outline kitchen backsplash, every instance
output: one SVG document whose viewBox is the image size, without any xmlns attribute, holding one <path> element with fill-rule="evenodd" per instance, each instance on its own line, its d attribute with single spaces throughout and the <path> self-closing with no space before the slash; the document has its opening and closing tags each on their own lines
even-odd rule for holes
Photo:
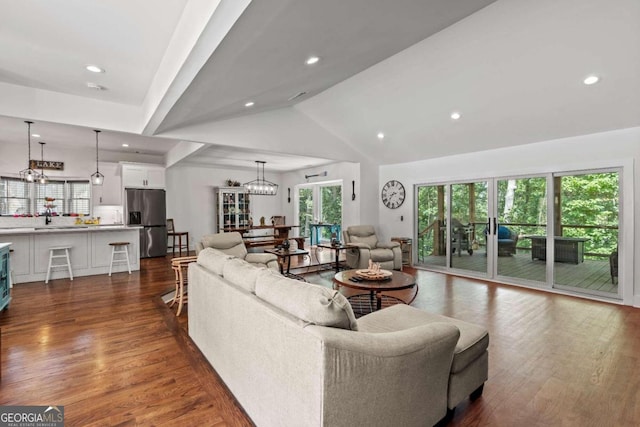
<svg viewBox="0 0 640 427">
<path fill-rule="evenodd" d="M 45 216 L 33 217 L 22 217 L 0 216 L 0 228 L 25 228 L 45 226 Z M 94 207 L 94 218 L 100 217 L 100 224 L 122 224 L 122 206 L 103 205 Z M 61 216 L 53 216 L 50 226 L 67 226 L 74 225 L 79 217 Z M 92 217 L 84 217 L 83 220 Z"/>
</svg>

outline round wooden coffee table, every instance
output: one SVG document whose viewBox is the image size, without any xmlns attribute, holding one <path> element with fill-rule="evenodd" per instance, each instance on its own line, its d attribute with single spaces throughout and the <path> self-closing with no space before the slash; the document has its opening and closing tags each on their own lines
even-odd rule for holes
<svg viewBox="0 0 640 427">
<path fill-rule="evenodd" d="M 384 280 L 373 280 L 351 281 L 352 276 L 358 277 L 355 269 L 343 271 L 336 273 L 333 280 L 336 287 L 344 286 L 352 289 L 368 291 L 367 293 L 350 296 L 348 299 L 357 315 L 363 315 L 382 308 L 388 306 L 400 303 L 411 304 L 416 297 L 418 288 L 414 276 L 400 271 L 393 270 L 391 278 Z M 394 291 L 410 289 L 415 287 L 416 291 L 410 301 L 406 301 L 389 295 L 384 295 L 383 292 L 388 291 Z"/>
</svg>

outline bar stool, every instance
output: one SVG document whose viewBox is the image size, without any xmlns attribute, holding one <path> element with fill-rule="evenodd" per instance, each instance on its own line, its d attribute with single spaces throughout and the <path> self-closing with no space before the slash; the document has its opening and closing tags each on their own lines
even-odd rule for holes
<svg viewBox="0 0 640 427">
<path fill-rule="evenodd" d="M 179 249 L 179 257 L 182 257 L 182 252 L 183 248 L 186 248 L 186 254 L 188 257 L 189 251 L 189 232 L 176 232 L 174 228 L 174 219 L 167 219 L 167 234 L 169 238 L 172 238 L 172 245 L 167 247 L 169 247 L 172 249 L 172 256 L 175 256 L 176 247 Z M 183 236 L 187 238 L 184 244 L 182 240 Z M 178 240 L 178 245 L 176 246 L 176 237 Z"/>
<path fill-rule="evenodd" d="M 109 277 L 112 273 L 113 264 L 122 263 L 126 262 L 128 269 L 129 274 L 131 274 L 131 268 L 130 266 L 128 248 L 129 242 L 112 242 L 108 244 L 112 247 L 111 261 L 109 271 Z M 116 258 L 116 255 L 120 255 L 118 254 L 123 254 L 125 258 L 119 258 L 121 259 Z"/>
<path fill-rule="evenodd" d="M 65 267 L 67 268 L 69 272 L 70 280 L 73 281 L 73 277 L 71 265 L 69 255 L 69 249 L 73 248 L 70 246 L 63 246 L 61 247 L 53 247 L 49 248 L 49 260 L 45 283 L 48 283 L 49 281 L 52 268 Z M 65 258 L 66 263 L 62 264 L 53 264 L 54 258 Z M 61 251 L 64 251 L 64 253 L 57 253 Z"/>
</svg>

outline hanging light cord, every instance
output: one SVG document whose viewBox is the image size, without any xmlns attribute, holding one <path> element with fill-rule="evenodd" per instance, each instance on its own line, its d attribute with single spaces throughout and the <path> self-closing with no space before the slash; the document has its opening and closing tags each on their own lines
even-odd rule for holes
<svg viewBox="0 0 640 427">
<path fill-rule="evenodd" d="M 31 134 L 30 129 L 32 122 L 28 121 L 25 122 L 28 124 L 28 164 L 29 162 L 28 168 L 30 168 L 31 157 L 30 142 Z"/>
<path fill-rule="evenodd" d="M 99 172 L 99 164 L 98 147 L 98 136 L 99 132 L 102 132 L 99 130 L 94 130 L 94 131 L 96 134 L 96 172 Z"/>
</svg>

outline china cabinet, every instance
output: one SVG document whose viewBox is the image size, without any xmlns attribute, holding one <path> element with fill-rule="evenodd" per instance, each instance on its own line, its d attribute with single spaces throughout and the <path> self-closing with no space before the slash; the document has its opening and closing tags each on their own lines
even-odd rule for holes
<svg viewBox="0 0 640 427">
<path fill-rule="evenodd" d="M 244 187 L 216 187 L 216 194 L 217 222 L 217 232 L 223 232 L 232 231 L 233 229 L 241 227 L 247 227 L 251 225 L 251 219 L 250 200 L 249 196 L 245 191 Z"/>
</svg>

